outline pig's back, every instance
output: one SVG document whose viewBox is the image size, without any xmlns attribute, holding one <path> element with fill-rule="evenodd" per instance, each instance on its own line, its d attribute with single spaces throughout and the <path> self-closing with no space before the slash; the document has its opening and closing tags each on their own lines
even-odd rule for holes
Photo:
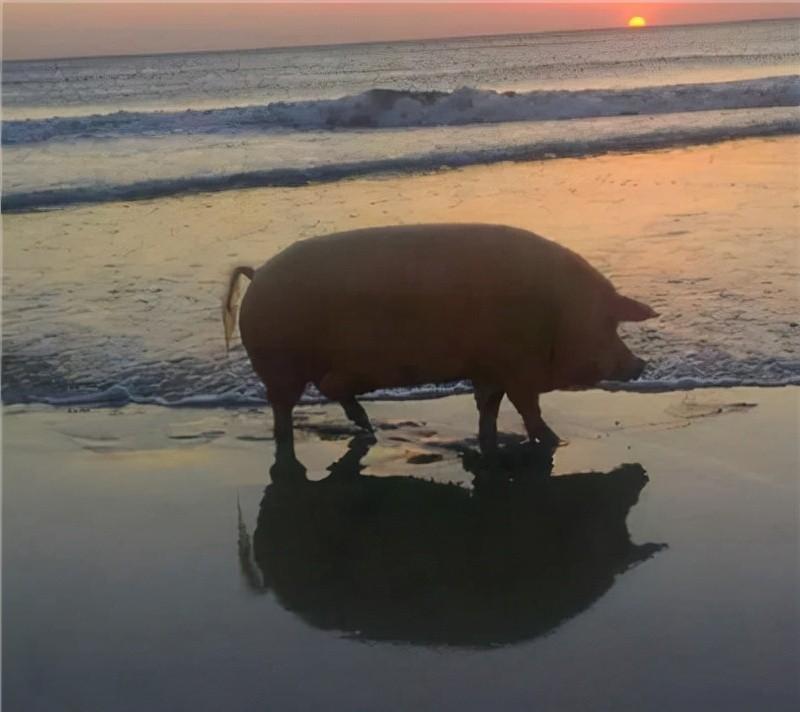
<svg viewBox="0 0 800 712">
<path fill-rule="evenodd" d="M 241 328 L 244 344 L 264 352 L 277 348 L 298 353 L 307 352 L 345 359 L 396 358 L 398 362 L 454 361 L 481 357 L 487 350 L 496 351 L 499 344 L 513 344 L 517 351 L 535 347 L 555 309 L 556 293 L 566 265 L 572 265 L 577 256 L 550 241 L 520 229 L 490 225 L 418 225 L 366 229 L 309 239 L 291 246 L 259 268 L 242 304 Z"/>
<path fill-rule="evenodd" d="M 413 225 L 363 229 L 312 238 L 294 244 L 267 262 L 256 274 L 264 289 L 289 289 L 293 292 L 332 294 L 352 291 L 379 296 L 391 289 L 394 297 L 409 297 L 420 290 L 430 293 L 451 292 L 461 286 L 493 291 L 502 291 L 531 285 L 531 272 L 568 252 L 557 244 L 524 230 L 496 225 Z"/>
</svg>

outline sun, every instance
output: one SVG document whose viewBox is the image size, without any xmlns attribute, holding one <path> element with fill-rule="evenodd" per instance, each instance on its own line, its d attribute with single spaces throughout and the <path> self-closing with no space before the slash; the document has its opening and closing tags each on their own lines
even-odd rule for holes
<svg viewBox="0 0 800 712">
<path fill-rule="evenodd" d="M 628 27 L 634 28 L 638 28 L 645 27 L 647 23 L 644 17 L 640 16 L 634 16 L 629 19 L 628 23 Z"/>
</svg>

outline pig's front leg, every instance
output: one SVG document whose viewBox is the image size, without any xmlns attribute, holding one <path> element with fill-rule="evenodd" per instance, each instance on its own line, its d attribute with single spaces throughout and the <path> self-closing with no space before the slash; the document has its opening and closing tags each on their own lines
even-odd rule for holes
<svg viewBox="0 0 800 712">
<path fill-rule="evenodd" d="M 539 403 L 539 393 L 529 388 L 523 387 L 516 388 L 509 388 L 508 395 L 510 400 L 522 417 L 529 439 L 531 443 L 538 443 L 547 448 L 554 449 L 560 444 L 560 438 L 542 419 Z"/>
</svg>

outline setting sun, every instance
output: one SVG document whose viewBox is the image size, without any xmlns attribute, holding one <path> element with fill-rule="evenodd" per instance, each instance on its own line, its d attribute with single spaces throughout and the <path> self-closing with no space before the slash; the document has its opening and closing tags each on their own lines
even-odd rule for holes
<svg viewBox="0 0 800 712">
<path fill-rule="evenodd" d="M 644 17 L 640 16 L 634 16 L 629 19 L 628 24 L 629 27 L 636 28 L 645 27 L 647 23 Z"/>
</svg>

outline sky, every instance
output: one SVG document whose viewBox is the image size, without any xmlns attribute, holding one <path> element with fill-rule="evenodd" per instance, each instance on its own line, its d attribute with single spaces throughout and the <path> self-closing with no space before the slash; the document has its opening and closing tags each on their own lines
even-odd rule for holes
<svg viewBox="0 0 800 712">
<path fill-rule="evenodd" d="M 230 2 L 135 3 L 110 1 L 101 3 L 37 2 L 3 2 L 3 59 L 18 59 L 213 50 L 397 40 L 626 26 L 630 16 L 643 15 L 650 25 L 698 23 L 800 16 L 800 2 L 634 2 L 477 2 L 417 2 L 413 3 L 337 2 L 252 3 Z"/>
</svg>

